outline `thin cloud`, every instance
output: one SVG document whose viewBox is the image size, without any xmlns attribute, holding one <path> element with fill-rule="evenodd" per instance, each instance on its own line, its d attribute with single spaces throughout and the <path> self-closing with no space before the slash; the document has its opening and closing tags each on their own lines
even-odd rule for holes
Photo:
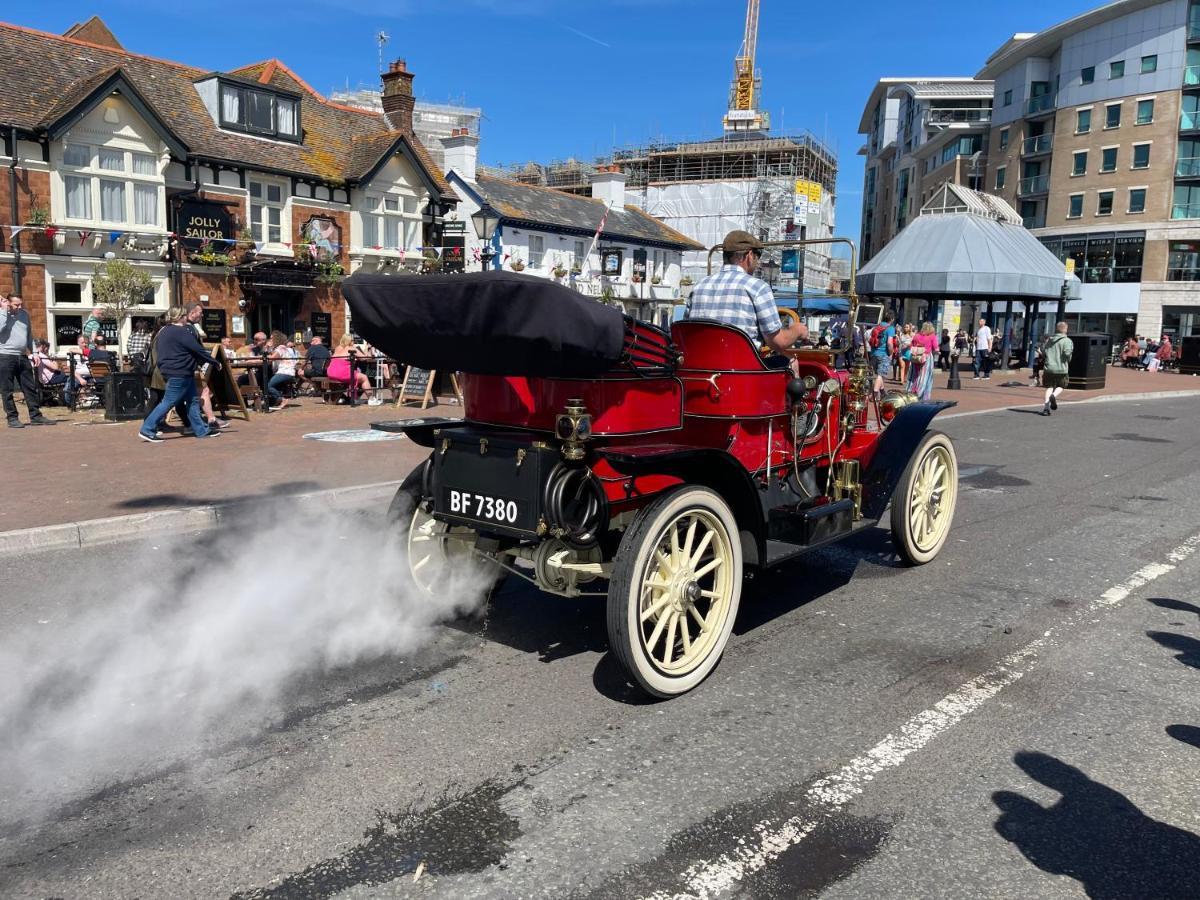
<svg viewBox="0 0 1200 900">
<path fill-rule="evenodd" d="M 606 48 L 611 49 L 611 45 L 591 35 L 570 26 L 563 25 L 562 27 L 566 30 Z"/>
</svg>

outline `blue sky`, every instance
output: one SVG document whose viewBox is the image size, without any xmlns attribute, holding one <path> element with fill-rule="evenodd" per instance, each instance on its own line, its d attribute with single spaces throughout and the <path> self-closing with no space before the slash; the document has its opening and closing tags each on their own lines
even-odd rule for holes
<svg viewBox="0 0 1200 900">
<path fill-rule="evenodd" d="M 620 145 L 659 137 L 706 137 L 718 134 L 726 103 L 733 58 L 741 43 L 745 6 L 741 0 L 363 0 L 296 0 L 215 6 L 106 0 L 93 3 L 13 8 L 2 17 L 21 25 L 59 33 L 91 14 L 100 14 L 127 49 L 213 69 L 227 69 L 269 57 L 280 57 L 319 91 L 378 82 L 376 34 L 381 29 L 390 35 L 385 58 L 406 57 L 419 97 L 434 101 L 464 101 L 485 110 L 480 157 L 490 163 L 577 157 L 589 159 Z M 820 3 L 797 0 L 762 0 L 758 57 L 763 76 L 763 99 L 775 132 L 807 129 L 833 146 L 839 157 L 838 233 L 858 238 L 863 170 L 857 125 L 870 89 L 880 76 L 973 75 L 989 54 L 1015 31 L 1036 31 L 1098 5 L 1098 0 L 1010 0 L 1002 4 L 927 0 Z"/>
</svg>

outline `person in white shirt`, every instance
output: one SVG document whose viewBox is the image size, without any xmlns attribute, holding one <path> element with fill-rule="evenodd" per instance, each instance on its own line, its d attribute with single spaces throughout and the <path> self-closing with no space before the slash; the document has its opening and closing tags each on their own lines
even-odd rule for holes
<svg viewBox="0 0 1200 900">
<path fill-rule="evenodd" d="M 992 332 L 985 319 L 980 318 L 979 327 L 975 337 L 975 367 L 974 380 L 991 378 L 991 368 Z"/>
<path fill-rule="evenodd" d="M 272 337 L 273 351 L 270 358 L 275 361 L 275 370 L 268 382 L 266 391 L 272 409 L 282 409 L 288 404 L 282 392 L 281 388 L 293 382 L 296 376 L 298 353 L 294 348 L 294 342 L 290 340 L 281 332 L 273 332 Z"/>
</svg>

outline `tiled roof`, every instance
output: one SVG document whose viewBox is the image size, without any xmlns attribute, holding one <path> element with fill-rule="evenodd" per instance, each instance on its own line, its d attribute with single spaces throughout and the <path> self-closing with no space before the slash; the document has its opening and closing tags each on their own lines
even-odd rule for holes
<svg viewBox="0 0 1200 900">
<path fill-rule="evenodd" d="M 594 233 L 604 213 L 605 205 L 601 200 L 565 193 L 551 188 L 530 185 L 480 174 L 472 188 L 482 195 L 506 219 Z M 637 242 L 652 242 L 692 250 L 704 249 L 702 245 L 678 232 L 633 206 L 610 210 L 603 234 L 611 238 L 625 238 Z"/>
<path fill-rule="evenodd" d="M 272 60 L 232 73 L 242 78 L 260 79 L 264 74 L 272 85 L 300 94 L 304 144 L 270 141 L 221 130 L 214 122 L 195 89 L 194 82 L 211 72 L 85 41 L 0 23 L 0 124 L 35 132 L 44 127 L 51 110 L 62 116 L 67 98 L 81 99 L 117 69 L 142 96 L 171 132 L 179 137 L 193 156 L 334 181 L 349 181 L 372 167 L 361 163 L 363 147 L 391 147 L 391 129 L 380 114 L 343 106 L 324 99 L 279 61 Z M 412 148 L 443 197 L 454 198 L 453 192 L 416 137 L 409 137 Z"/>
</svg>

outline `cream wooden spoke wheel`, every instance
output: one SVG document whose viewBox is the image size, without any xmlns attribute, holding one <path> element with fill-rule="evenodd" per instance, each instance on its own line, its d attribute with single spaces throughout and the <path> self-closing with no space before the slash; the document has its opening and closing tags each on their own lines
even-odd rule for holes
<svg viewBox="0 0 1200 900">
<path fill-rule="evenodd" d="M 908 564 L 919 565 L 931 561 L 943 547 L 948 536 L 956 505 L 958 482 L 957 460 L 952 441 L 943 433 L 930 431 L 921 440 L 898 484 L 891 503 L 891 532 L 898 553 Z"/>
<path fill-rule="evenodd" d="M 474 558 L 473 549 L 475 534 L 471 529 L 440 522 L 422 507 L 422 488 L 424 468 L 423 464 L 407 477 L 398 490 L 389 509 L 389 519 L 395 526 L 406 529 L 406 549 L 411 574 L 417 587 L 426 597 L 443 599 L 448 577 L 460 567 Z M 502 573 L 497 568 L 497 579 Z"/>
<path fill-rule="evenodd" d="M 637 685 L 654 696 L 669 697 L 686 692 L 701 682 L 719 661 L 731 632 L 740 599 L 742 580 L 741 544 L 734 516 L 721 496 L 705 487 L 683 487 L 664 494 L 645 507 L 623 537 L 616 558 L 608 596 L 608 622 L 611 648 Z"/>
</svg>

